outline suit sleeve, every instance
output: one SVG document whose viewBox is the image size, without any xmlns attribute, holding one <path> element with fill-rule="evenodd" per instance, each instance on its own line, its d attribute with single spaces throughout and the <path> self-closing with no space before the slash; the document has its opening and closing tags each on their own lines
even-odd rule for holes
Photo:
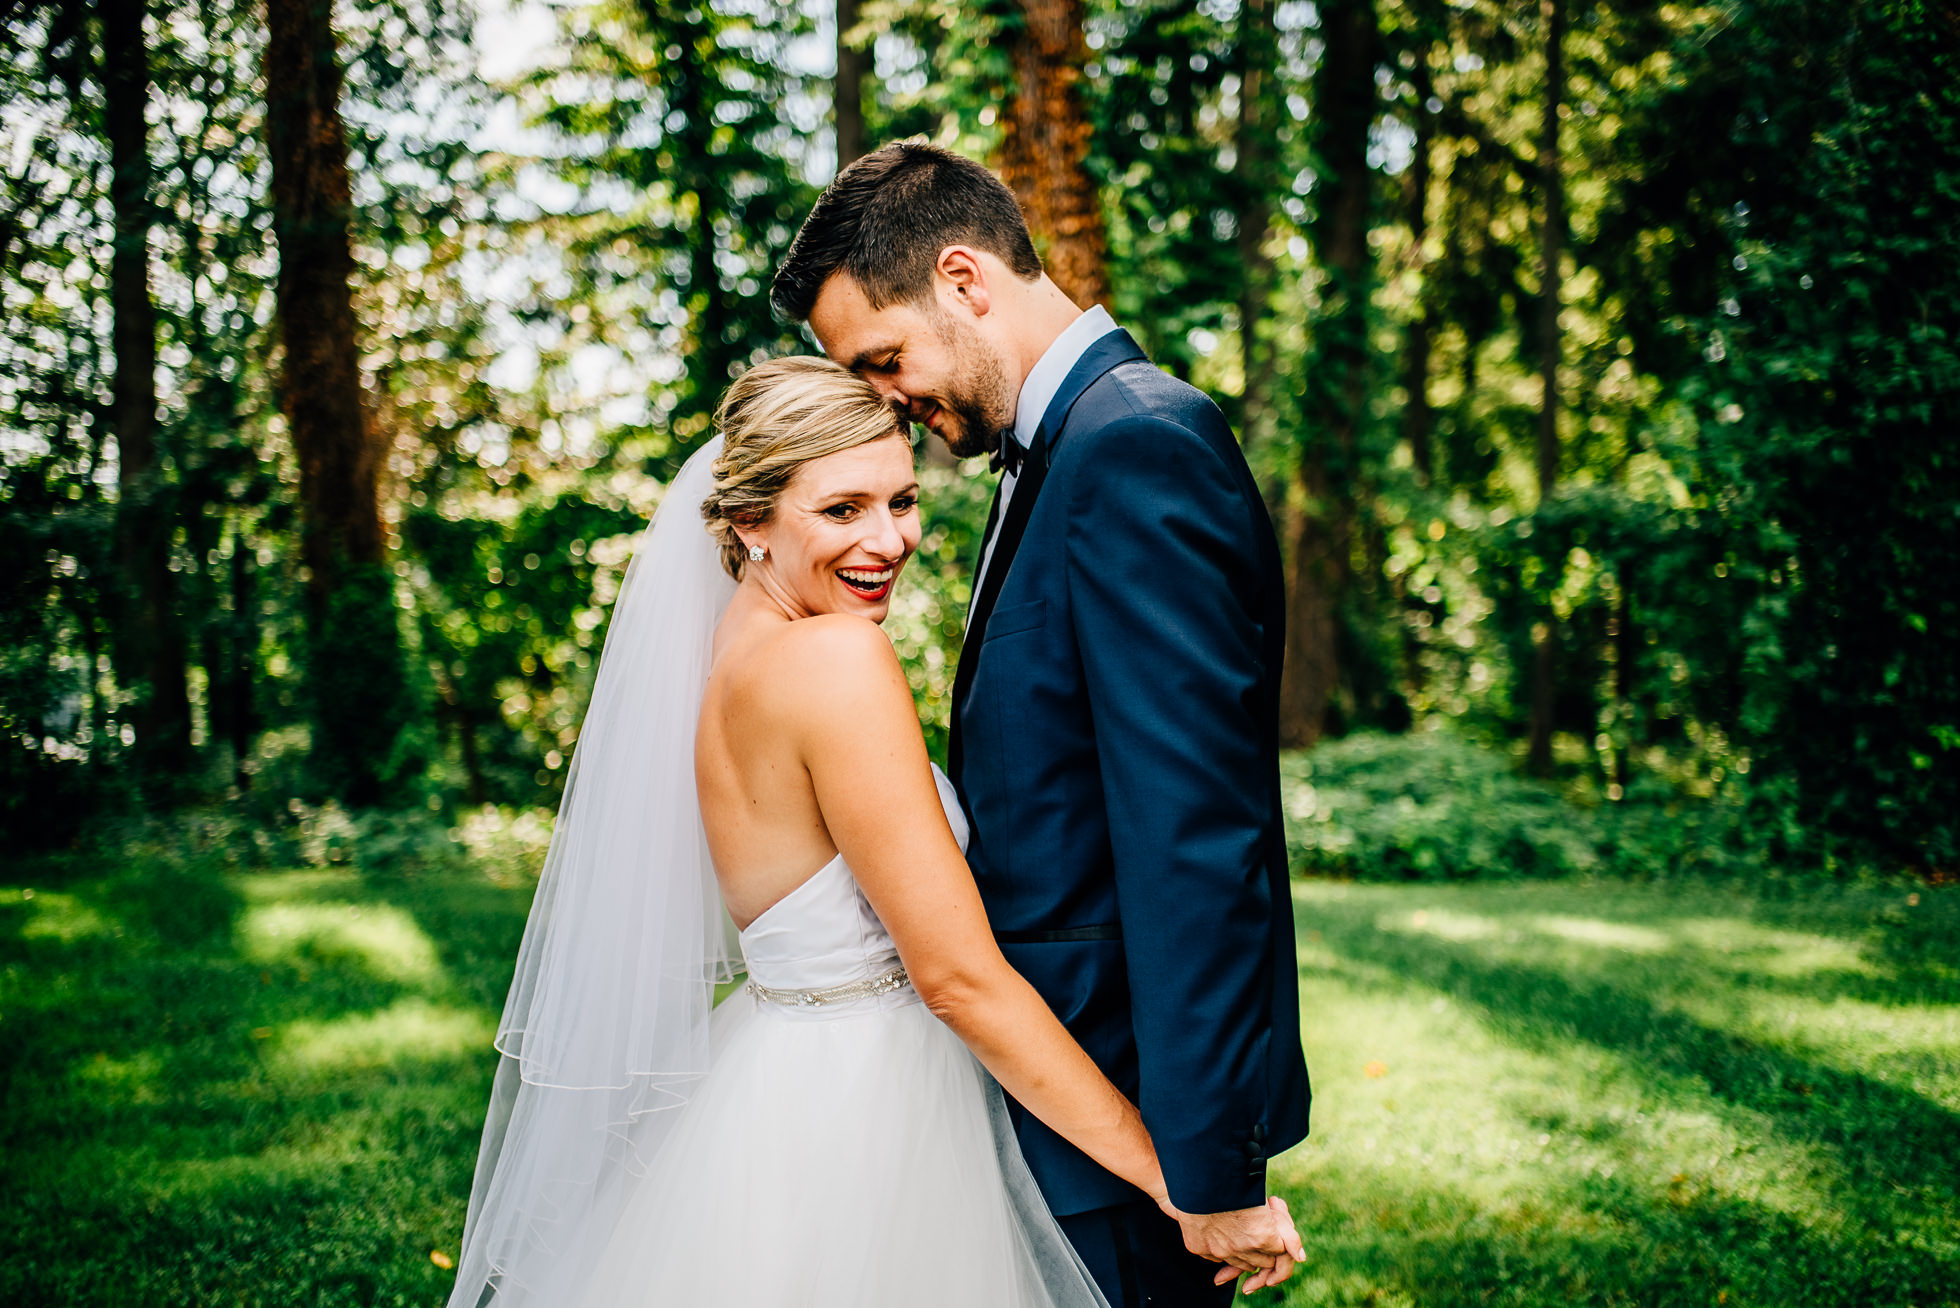
<svg viewBox="0 0 1960 1308">
<path fill-rule="evenodd" d="M 1265 751 L 1271 688 L 1262 686 L 1256 531 L 1268 530 L 1263 514 L 1252 514 L 1234 467 L 1197 433 L 1159 419 L 1139 416 L 1095 433 L 1083 472 L 1072 480 L 1067 554 L 1070 601 L 1087 683 L 1107 809 L 1139 1061 L 1141 1112 L 1157 1146 L 1173 1203 L 1188 1213 L 1220 1212 L 1262 1203 L 1272 992 L 1269 787 Z"/>
</svg>

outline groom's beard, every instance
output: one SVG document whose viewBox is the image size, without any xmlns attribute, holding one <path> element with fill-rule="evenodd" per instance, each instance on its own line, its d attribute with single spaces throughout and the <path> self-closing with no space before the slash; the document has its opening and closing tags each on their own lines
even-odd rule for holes
<svg viewBox="0 0 1960 1308">
<path fill-rule="evenodd" d="M 999 450 L 1004 426 L 980 402 L 969 397 L 949 397 L 942 406 L 949 420 L 942 427 L 944 440 L 950 452 L 958 458 L 992 454 Z"/>
<path fill-rule="evenodd" d="M 939 326 L 939 336 L 951 348 L 955 362 L 954 376 L 944 396 L 935 401 L 945 414 L 940 433 L 950 452 L 958 459 L 997 452 L 1004 430 L 1013 425 L 1015 391 L 1011 388 L 1004 366 L 975 333 L 943 319 Z"/>
</svg>

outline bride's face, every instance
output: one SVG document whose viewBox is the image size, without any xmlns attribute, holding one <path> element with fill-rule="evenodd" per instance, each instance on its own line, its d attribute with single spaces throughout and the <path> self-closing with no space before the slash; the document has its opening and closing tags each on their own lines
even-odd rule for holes
<svg viewBox="0 0 1960 1308">
<path fill-rule="evenodd" d="M 802 465 L 778 500 L 771 521 L 742 535 L 746 541 L 763 544 L 768 552 L 762 564 L 749 564 L 744 579 L 754 578 L 793 618 L 843 612 L 883 622 L 899 573 L 919 542 L 921 530 L 912 452 L 905 438 L 894 435 L 816 459 Z"/>
</svg>

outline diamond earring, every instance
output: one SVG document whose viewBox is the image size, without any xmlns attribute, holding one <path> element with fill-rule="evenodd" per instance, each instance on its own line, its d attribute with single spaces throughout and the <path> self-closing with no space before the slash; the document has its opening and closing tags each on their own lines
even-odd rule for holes
<svg viewBox="0 0 1960 1308">
<path fill-rule="evenodd" d="M 754 544 L 748 547 L 747 554 L 748 558 L 751 562 L 758 563 L 762 562 L 766 555 L 766 548 L 760 544 Z"/>
</svg>

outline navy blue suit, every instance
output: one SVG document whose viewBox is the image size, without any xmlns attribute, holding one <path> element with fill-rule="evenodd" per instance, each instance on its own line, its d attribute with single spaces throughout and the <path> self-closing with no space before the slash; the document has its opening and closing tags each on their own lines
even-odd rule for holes
<svg viewBox="0 0 1960 1308">
<path fill-rule="evenodd" d="M 1277 542 L 1257 487 L 1223 415 L 1200 392 L 1154 368 L 1126 332 L 1115 331 L 1085 352 L 1050 403 L 1010 501 L 974 608 L 955 684 L 949 770 L 973 826 L 968 857 L 1002 949 L 1119 1089 L 1137 1101 L 1160 1154 L 1172 1201 L 1188 1213 L 1220 1212 L 1262 1203 L 1266 1159 L 1307 1134 L 1309 1091 L 1300 1042 L 1296 961 L 1277 769 L 1277 703 L 1283 645 L 1283 590 Z M 1017 1108 L 1022 1150 L 1053 1211 L 1063 1217 L 1135 1202 L 1140 1194 Z"/>
</svg>

